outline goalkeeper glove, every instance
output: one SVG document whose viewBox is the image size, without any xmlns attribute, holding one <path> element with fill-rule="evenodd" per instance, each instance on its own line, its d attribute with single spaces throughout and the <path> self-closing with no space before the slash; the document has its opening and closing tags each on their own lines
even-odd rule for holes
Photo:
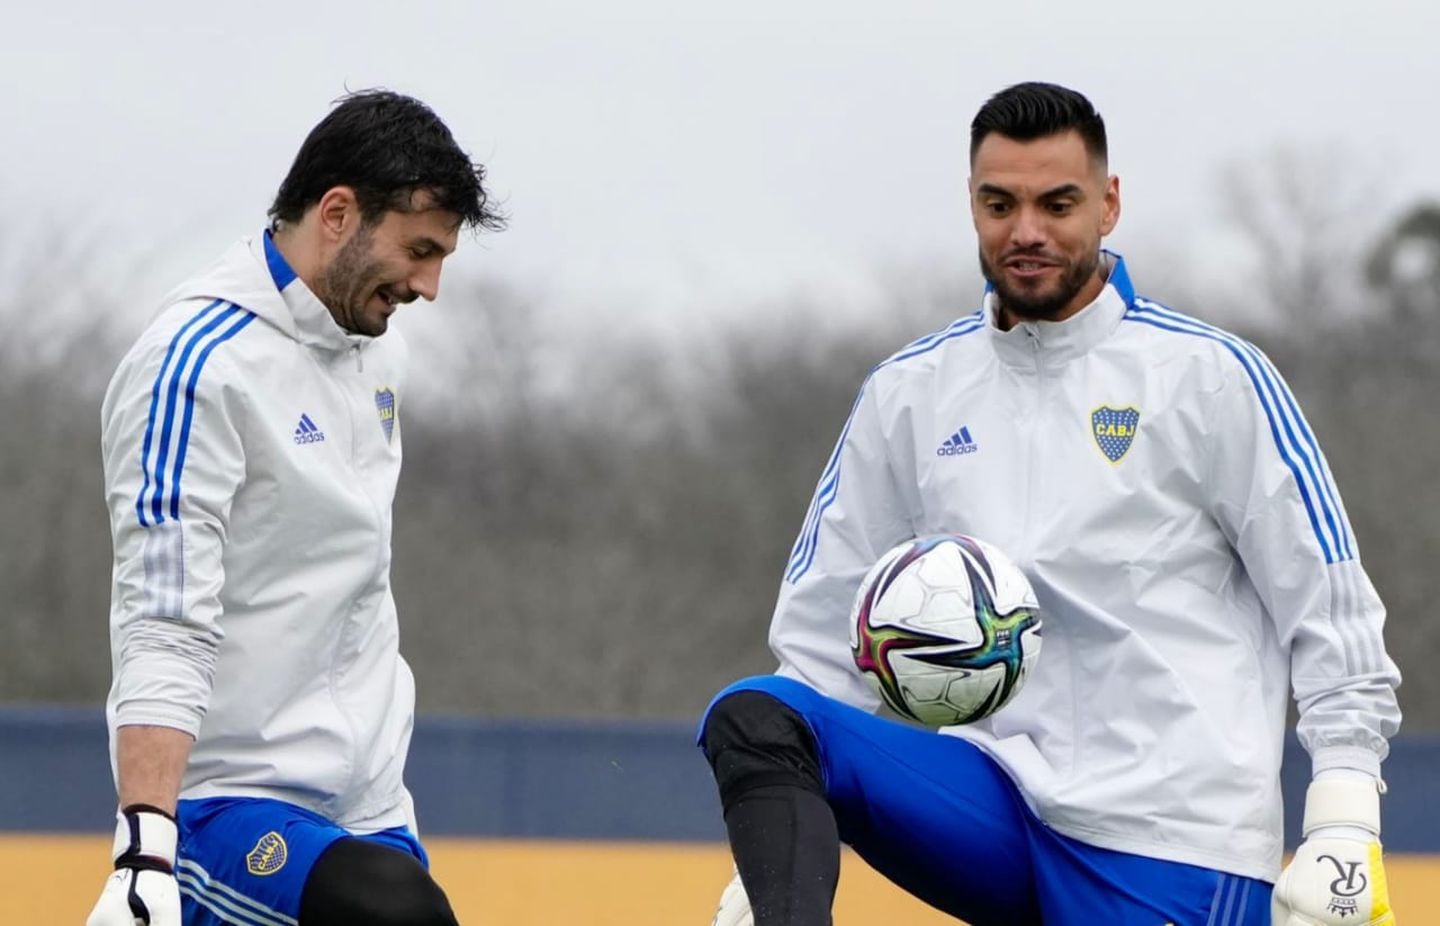
<svg viewBox="0 0 1440 926">
<path fill-rule="evenodd" d="M 718 907 L 710 926 L 753 926 L 754 921 L 748 898 L 737 870 L 731 880 L 722 893 Z"/>
<path fill-rule="evenodd" d="M 1276 884 L 1272 897 L 1272 926 L 1395 926 L 1396 920 L 1390 907 L 1380 841 L 1379 797 L 1384 785 L 1365 773 L 1350 774 L 1340 770 L 1322 773 L 1308 786 L 1303 827 L 1303 842 Z"/>
<path fill-rule="evenodd" d="M 117 827 L 113 850 L 115 870 L 106 882 L 99 899 L 86 921 L 86 926 L 180 926 L 181 918 L 178 885 L 174 875 L 178 835 L 175 817 L 154 807 L 136 804 L 125 808 L 117 815 Z"/>
</svg>

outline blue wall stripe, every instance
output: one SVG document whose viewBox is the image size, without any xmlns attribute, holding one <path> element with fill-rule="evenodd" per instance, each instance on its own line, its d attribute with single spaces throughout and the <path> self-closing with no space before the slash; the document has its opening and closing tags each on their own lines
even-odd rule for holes
<svg viewBox="0 0 1440 926">
<path fill-rule="evenodd" d="M 1292 455 L 1282 430 L 1294 441 L 1294 434 L 1283 414 L 1275 406 L 1274 388 L 1263 374 L 1255 368 L 1253 359 L 1241 345 L 1238 339 L 1184 318 L 1167 316 L 1152 309 L 1153 304 L 1137 299 L 1136 307 L 1127 312 L 1125 319 L 1169 331 L 1205 338 L 1222 344 L 1238 359 L 1252 380 L 1271 429 L 1272 437 L 1283 461 L 1294 477 L 1316 537 L 1328 564 L 1346 559 L 1338 545 L 1332 547 L 1331 539 L 1321 522 L 1322 514 L 1333 531 L 1334 521 L 1323 497 L 1319 500 L 1323 511 L 1318 514 L 1310 483 Z"/>
<path fill-rule="evenodd" d="M 192 369 L 185 390 L 185 407 L 179 443 L 173 470 L 170 509 L 172 519 L 179 520 L 180 487 L 194 410 L 194 400 L 195 390 L 202 370 L 209 356 L 219 344 L 230 339 L 254 320 L 256 316 L 247 311 L 245 315 L 233 324 L 204 348 Z"/>
<path fill-rule="evenodd" d="M 146 431 L 143 439 L 141 459 L 142 471 L 142 488 L 136 504 L 137 514 L 141 527 L 148 527 L 145 510 L 145 499 L 150 486 L 148 460 L 163 382 L 176 346 L 190 328 L 196 324 L 213 309 L 221 304 L 222 300 L 216 299 L 199 311 L 177 331 L 170 343 L 152 388 Z"/>
<path fill-rule="evenodd" d="M 1270 398 L 1277 408 L 1292 446 L 1303 460 L 1315 490 L 1319 496 L 1338 560 L 1353 558 L 1353 549 L 1349 543 L 1348 529 L 1336 503 L 1338 491 L 1334 489 L 1316 440 L 1283 378 L 1258 348 L 1246 341 L 1220 329 L 1184 315 L 1152 301 L 1142 299 L 1137 302 L 1143 308 L 1168 319 L 1214 336 L 1245 351 L 1254 361 L 1255 369 L 1264 380 Z M 1301 436 L 1296 437 L 1291 423 Z"/>
<path fill-rule="evenodd" d="M 417 720 L 405 778 L 415 796 L 422 834 L 516 838 L 722 841 L 726 833 L 710 770 L 694 742 L 694 722 L 545 721 L 421 715 Z M 0 831 L 113 833 L 115 798 L 107 752 L 106 724 L 102 707 L 0 707 L 0 817 Z M 1435 768 L 1440 768 L 1440 734 L 1411 734 L 1396 737 L 1382 769 L 1390 791 L 1382 800 L 1383 838 L 1387 852 L 1440 852 L 1440 801 L 1433 800 Z M 1288 847 L 1296 846 L 1311 763 L 1292 733 L 1287 734 L 1282 774 Z"/>
<path fill-rule="evenodd" d="M 838 497 L 841 454 L 860 400 L 858 395 L 826 468 L 822 473 L 820 485 L 787 567 L 786 580 L 794 584 L 809 570 L 816 554 L 823 515 Z M 936 334 L 919 339 L 877 366 L 866 380 L 860 391 L 860 396 L 868 386 L 875 373 L 887 366 L 930 352 L 944 343 L 985 327 L 984 315 L 982 310 L 966 316 Z"/>
</svg>

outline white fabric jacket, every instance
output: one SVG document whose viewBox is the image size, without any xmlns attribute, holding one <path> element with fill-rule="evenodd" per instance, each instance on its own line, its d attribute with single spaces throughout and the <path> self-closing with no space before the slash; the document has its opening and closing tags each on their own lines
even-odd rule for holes
<svg viewBox="0 0 1440 926">
<path fill-rule="evenodd" d="M 122 361 L 108 388 L 102 411 L 102 449 L 114 548 L 111 632 L 114 679 L 107 707 L 112 744 L 117 726 L 148 723 L 182 730 L 196 736 L 180 797 L 271 797 L 298 804 L 359 832 L 414 823 L 402 775 L 413 723 L 414 679 L 398 651 L 398 628 L 390 584 L 391 508 L 401 461 L 400 408 L 407 351 L 397 332 L 375 339 L 345 333 L 261 235 L 238 243 L 201 277 L 177 289 Z"/>
<path fill-rule="evenodd" d="M 1117 260 L 1097 301 L 1068 320 L 995 327 L 993 294 L 980 311 L 898 352 L 869 376 L 822 478 L 788 566 L 769 636 L 782 673 L 846 702 L 873 710 L 878 702 L 859 676 L 848 648 L 847 613 L 867 567 L 892 545 L 913 536 L 946 530 L 973 534 L 1009 553 L 1031 578 L 1044 612 L 1044 651 L 1024 690 L 992 719 L 944 731 L 971 740 L 1002 764 L 1046 824 L 1088 844 L 1270 880 L 1278 875 L 1283 844 L 1279 776 L 1289 686 L 1299 706 L 1299 734 L 1317 770 L 1345 766 L 1376 773 L 1399 721 L 1396 668 L 1382 647 L 1383 607 L 1359 562 L 1354 537 L 1325 461 L 1285 384 L 1266 358 L 1249 343 L 1135 295 L 1123 262 Z"/>
</svg>

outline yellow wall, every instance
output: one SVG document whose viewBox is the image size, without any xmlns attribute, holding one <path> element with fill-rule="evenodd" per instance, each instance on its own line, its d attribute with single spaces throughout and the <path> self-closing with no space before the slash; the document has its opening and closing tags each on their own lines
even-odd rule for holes
<svg viewBox="0 0 1440 926">
<path fill-rule="evenodd" d="M 433 871 L 450 896 L 462 924 L 528 926 L 706 926 L 730 870 L 728 851 L 720 845 L 538 842 L 487 840 L 429 839 Z M 107 872 L 108 839 L 88 836 L 39 836 L 0 834 L 0 896 L 4 901 L 6 923 L 81 925 Z M 846 855 L 836 908 L 836 926 L 858 926 L 879 922 L 926 926 L 954 923 L 893 888 L 854 856 Z M 1387 860 L 1393 903 L 1404 923 L 1429 923 L 1440 910 L 1440 856 L 1389 856 Z"/>
</svg>

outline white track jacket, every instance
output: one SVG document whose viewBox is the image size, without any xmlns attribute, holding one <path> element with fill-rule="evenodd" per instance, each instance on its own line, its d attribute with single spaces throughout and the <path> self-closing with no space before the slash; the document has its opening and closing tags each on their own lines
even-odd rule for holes
<svg viewBox="0 0 1440 926">
<path fill-rule="evenodd" d="M 239 242 L 202 276 L 176 290 L 121 363 L 109 386 L 102 409 L 102 450 L 114 549 L 111 633 L 114 678 L 107 709 L 113 744 L 116 727 L 145 723 L 183 730 L 196 738 L 180 797 L 275 797 L 308 808 L 358 832 L 414 823 L 402 775 L 413 723 L 414 679 L 398 651 L 397 617 L 390 586 L 391 510 L 401 459 L 400 407 L 407 350 L 396 332 L 377 339 L 346 334 L 263 236 Z"/>
<path fill-rule="evenodd" d="M 1048 826 L 1088 844 L 1273 881 L 1281 870 L 1282 830 L 1279 771 L 1289 689 L 1299 706 L 1299 734 L 1316 768 L 1351 767 L 1376 773 L 1399 721 L 1396 668 L 1382 646 L 1384 609 L 1359 562 L 1355 540 L 1325 460 L 1285 383 L 1261 352 L 1239 338 L 1137 296 L 1119 259 L 1101 296 L 1070 320 L 995 327 L 993 295 L 979 312 L 910 345 L 876 368 L 865 384 L 823 475 L 787 569 L 769 637 L 782 673 L 843 701 L 873 710 L 878 702 L 859 676 L 849 653 L 846 620 L 853 595 L 870 565 L 888 548 L 912 536 L 951 530 L 979 536 L 1010 554 L 1033 581 L 1044 616 L 1044 651 L 1021 694 L 992 718 L 944 731 L 971 740 L 1001 764 Z"/>
</svg>

